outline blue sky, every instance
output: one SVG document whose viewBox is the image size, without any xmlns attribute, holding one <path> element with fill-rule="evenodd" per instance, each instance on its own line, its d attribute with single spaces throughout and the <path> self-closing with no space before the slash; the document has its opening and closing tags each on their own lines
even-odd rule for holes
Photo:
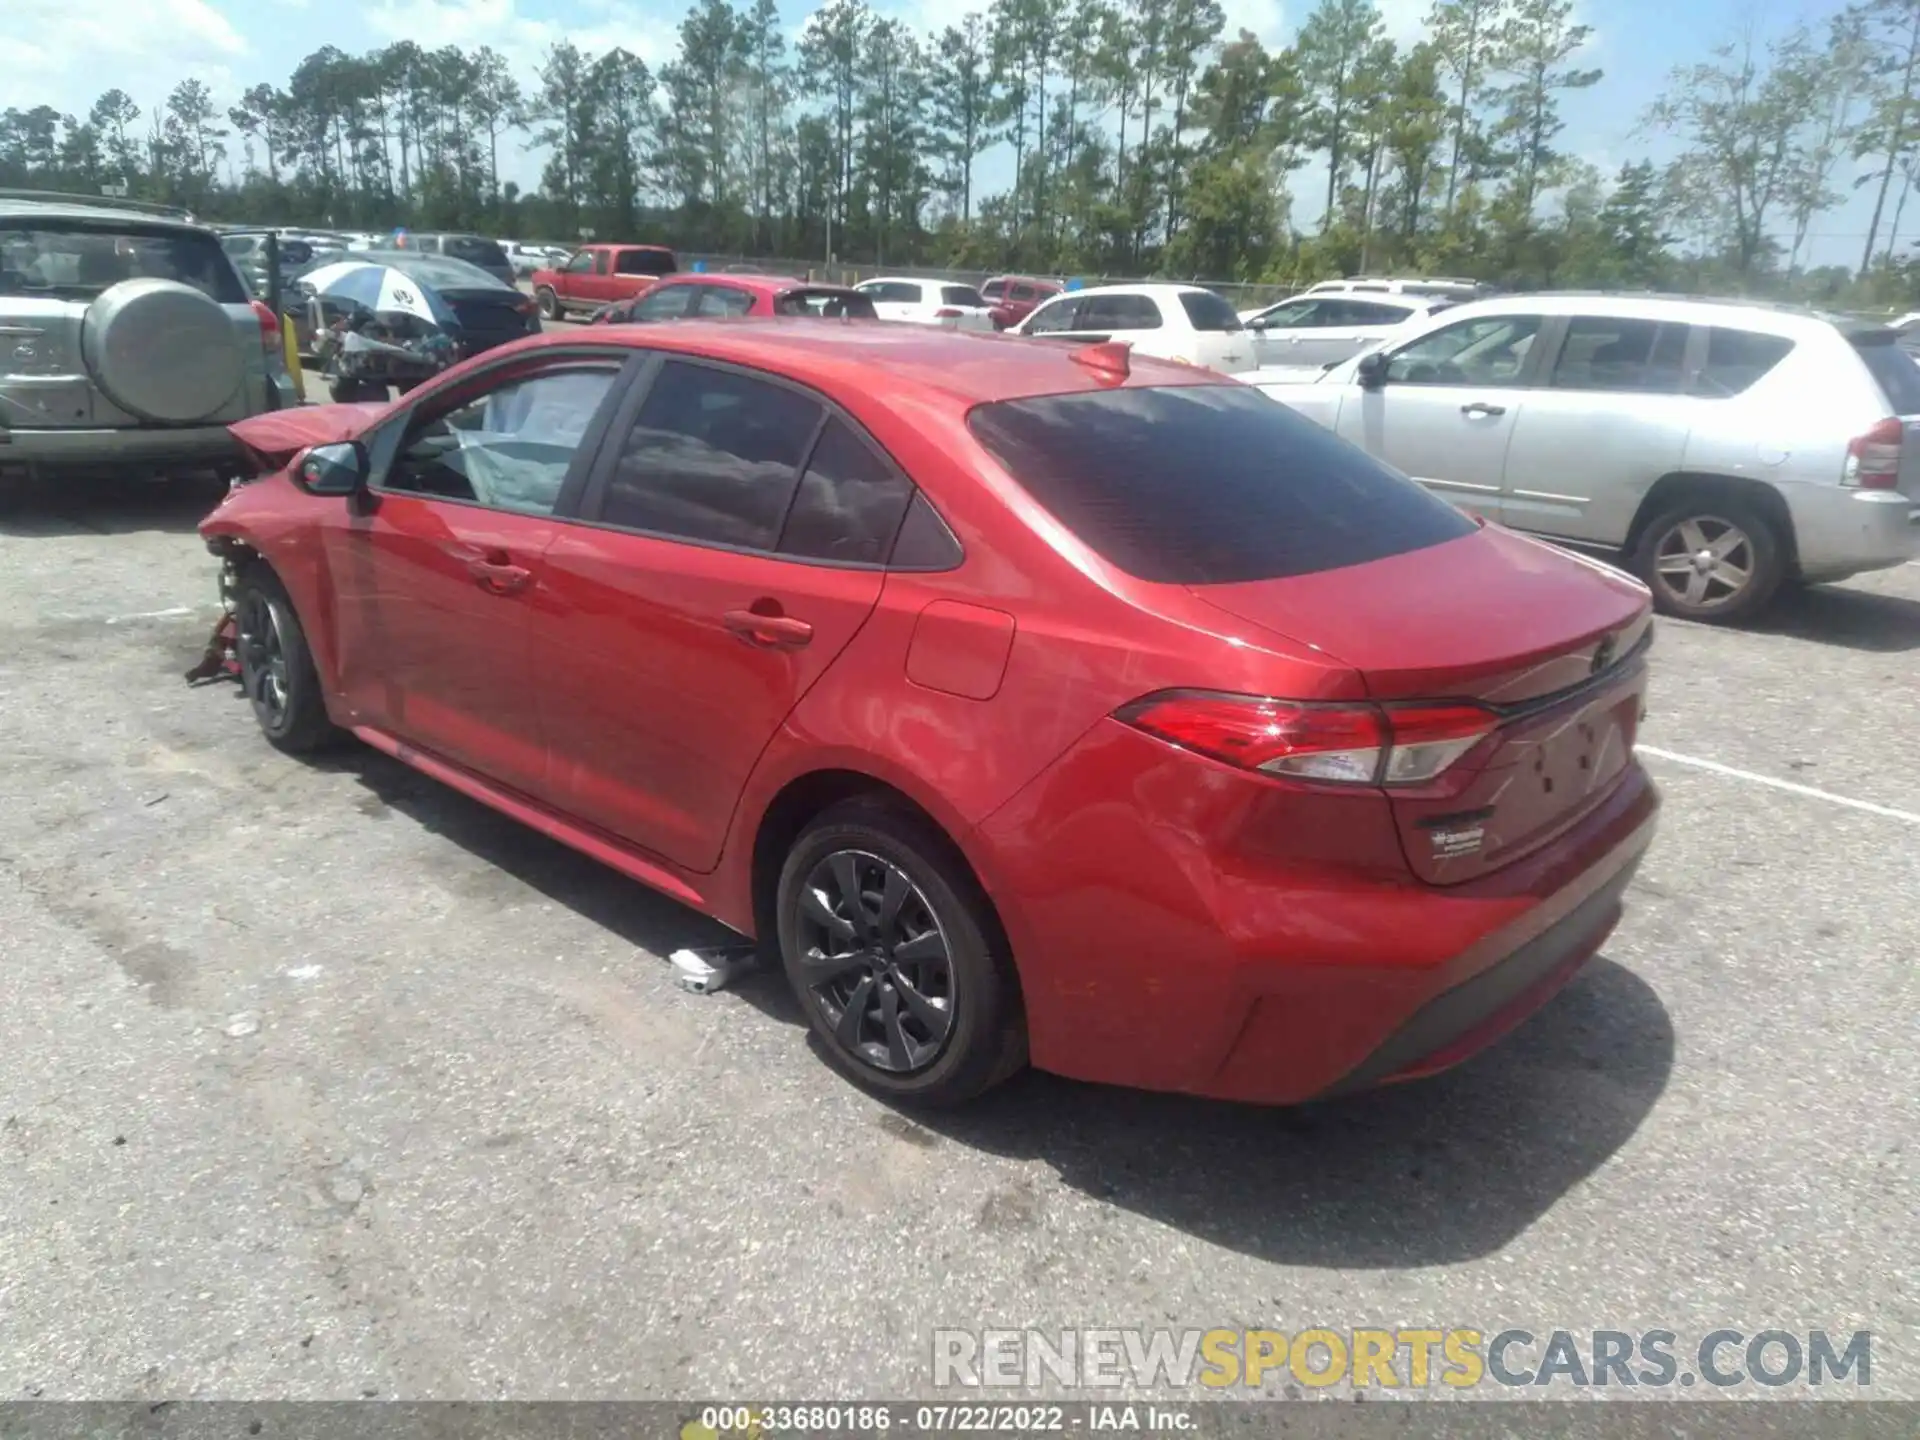
<svg viewBox="0 0 1920 1440">
<path fill-rule="evenodd" d="M 101 90 L 119 84 L 144 106 L 156 104 L 179 78 L 195 73 L 210 83 L 223 103 L 258 80 L 283 83 L 297 59 L 325 42 L 358 51 L 409 36 L 423 45 L 491 43 L 528 75 L 550 43 L 565 36 L 590 51 L 621 44 L 652 62 L 670 55 L 685 0 L 78 0 L 6 0 L 8 43 L 0 49 L 0 104 L 28 106 L 43 103 L 82 114 Z M 1690 61 L 1750 25 L 1769 35 L 1802 20 L 1819 23 L 1840 7 L 1837 0 L 1581 0 L 1581 18 L 1596 28 L 1589 62 L 1607 72 L 1598 86 L 1568 102 L 1563 146 L 1612 172 L 1623 160 L 1672 154 L 1672 144 L 1636 134 L 1639 116 L 1673 65 Z M 1223 0 L 1230 28 L 1249 27 L 1271 44 L 1284 43 L 1310 8 L 1305 0 Z M 1857 262 L 1870 202 L 1864 193 L 1817 223 L 1815 262 Z M 879 0 L 878 8 L 926 27 L 954 22 L 979 0 Z M 1380 0 L 1390 31 L 1403 41 L 1417 38 L 1430 0 Z M 1297 219 L 1308 222 L 1316 213 L 1314 176 L 1296 178 Z M 517 156 L 508 173 L 526 185 L 538 177 L 538 159 Z M 813 7 L 808 0 L 787 0 L 786 19 L 796 33 Z M 1005 182 L 1004 160 L 988 163 L 982 177 L 990 186 Z"/>
</svg>

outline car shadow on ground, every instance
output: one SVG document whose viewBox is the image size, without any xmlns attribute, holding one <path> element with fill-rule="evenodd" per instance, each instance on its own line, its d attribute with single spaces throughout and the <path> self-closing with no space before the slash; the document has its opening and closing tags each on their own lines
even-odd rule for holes
<svg viewBox="0 0 1920 1440">
<path fill-rule="evenodd" d="M 164 480 L 125 478 L 28 481 L 10 478 L 0 479 L 0 535 L 27 538 L 43 538 L 154 532 L 190 535 L 226 492 L 225 482 L 210 476 Z"/>
<path fill-rule="evenodd" d="M 1653 990 L 1631 970 L 1599 957 L 1567 989 L 1504 1042 L 1439 1077 L 1324 1103 L 1281 1110 L 1092 1086 L 1029 1071 L 965 1110 L 939 1114 L 911 1111 L 912 1121 L 954 1142 L 1020 1159 L 1042 1161 L 1072 1188 L 1206 1241 L 1271 1263 L 1339 1269 L 1397 1268 L 1458 1263 L 1493 1253 L 1522 1233 L 1631 1138 L 1665 1089 L 1673 1062 L 1674 1036 L 1666 1010 Z"/>
<path fill-rule="evenodd" d="M 1439 1077 L 1324 1104 L 1274 1109 L 1114 1089 L 1028 1072 L 958 1112 L 900 1108 L 899 1134 L 1045 1164 L 1073 1189 L 1212 1243 L 1276 1263 L 1334 1268 L 1400 1267 L 1457 1263 L 1494 1252 L 1520 1234 L 1632 1137 L 1667 1085 L 1675 1051 L 1672 1024 L 1657 994 L 1634 972 L 1600 957 L 1543 1010 L 1494 1049 Z M 325 763 L 352 773 L 379 800 L 643 951 L 663 956 L 678 948 L 739 941 L 732 931 L 372 750 L 356 747 Z M 804 1018 L 777 966 L 762 966 L 736 980 L 729 993 L 780 1021 L 804 1028 Z"/>
<path fill-rule="evenodd" d="M 1839 585 L 1821 585 L 1788 590 L 1750 627 L 1758 633 L 1791 637 L 1868 652 L 1899 653 L 1920 649 L 1920 600 Z"/>
</svg>

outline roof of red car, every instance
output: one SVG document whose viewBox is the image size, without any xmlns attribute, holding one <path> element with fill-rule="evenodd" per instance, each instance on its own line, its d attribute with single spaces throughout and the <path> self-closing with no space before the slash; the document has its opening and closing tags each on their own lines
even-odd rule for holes
<svg viewBox="0 0 1920 1440">
<path fill-rule="evenodd" d="M 997 334 L 883 321 L 745 317 L 713 320 L 681 320 L 659 325 L 546 331 L 538 343 L 553 345 L 613 343 L 688 353 L 762 369 L 826 389 L 909 390 L 942 394 L 969 405 L 1032 396 L 1114 388 L 1115 382 L 1096 368 L 1074 360 L 1076 349 L 1092 348 Z M 1138 355 L 1131 357 L 1130 386 L 1231 383 L 1212 371 Z"/>
<path fill-rule="evenodd" d="M 775 295 L 797 288 L 827 291 L 850 291 L 850 287 L 822 282 L 813 282 L 789 275 L 697 272 L 682 272 L 661 278 L 661 285 L 676 284 L 726 285 L 758 293 Z"/>
</svg>

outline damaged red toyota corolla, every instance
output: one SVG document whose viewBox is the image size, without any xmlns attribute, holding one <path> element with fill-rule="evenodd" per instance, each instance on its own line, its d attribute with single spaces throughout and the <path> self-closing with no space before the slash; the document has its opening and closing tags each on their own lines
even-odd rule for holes
<svg viewBox="0 0 1920 1440">
<path fill-rule="evenodd" d="M 1197 369 L 996 336 L 775 320 L 551 334 L 470 361 L 387 408 L 326 410 L 235 427 L 268 476 L 234 491 L 202 528 L 229 568 L 242 677 L 269 740 L 301 752 L 348 733 L 752 936 L 778 956 L 829 1056 L 854 1079 L 892 1097 L 950 1103 L 976 1094 L 1024 1063 L 1091 1080 L 1284 1103 L 1432 1072 L 1482 1048 L 1551 996 L 1606 939 L 1654 825 L 1657 796 L 1634 756 L 1650 635 L 1648 592 L 1619 573 L 1467 518 L 1264 395 Z"/>
</svg>

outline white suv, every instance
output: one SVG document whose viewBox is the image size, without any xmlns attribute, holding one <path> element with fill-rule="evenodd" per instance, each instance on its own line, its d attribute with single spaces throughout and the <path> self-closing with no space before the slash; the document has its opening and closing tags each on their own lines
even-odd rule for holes
<svg viewBox="0 0 1920 1440">
<path fill-rule="evenodd" d="M 1252 341 L 1230 305 L 1216 293 L 1197 286 L 1169 284 L 1101 286 L 1067 293 L 1042 303 L 1009 333 L 1079 344 L 1123 340 L 1141 355 L 1175 360 L 1229 374 L 1253 370 L 1256 364 Z"/>
<path fill-rule="evenodd" d="M 1784 580 L 1829 581 L 1905 562 L 1920 552 L 1920 366 L 1888 327 L 1743 302 L 1569 294 L 1491 298 L 1451 307 L 1310 383 L 1259 387 L 1468 510 L 1576 546 L 1621 551 L 1667 613 L 1705 620 L 1736 620 L 1761 610 Z"/>
</svg>

